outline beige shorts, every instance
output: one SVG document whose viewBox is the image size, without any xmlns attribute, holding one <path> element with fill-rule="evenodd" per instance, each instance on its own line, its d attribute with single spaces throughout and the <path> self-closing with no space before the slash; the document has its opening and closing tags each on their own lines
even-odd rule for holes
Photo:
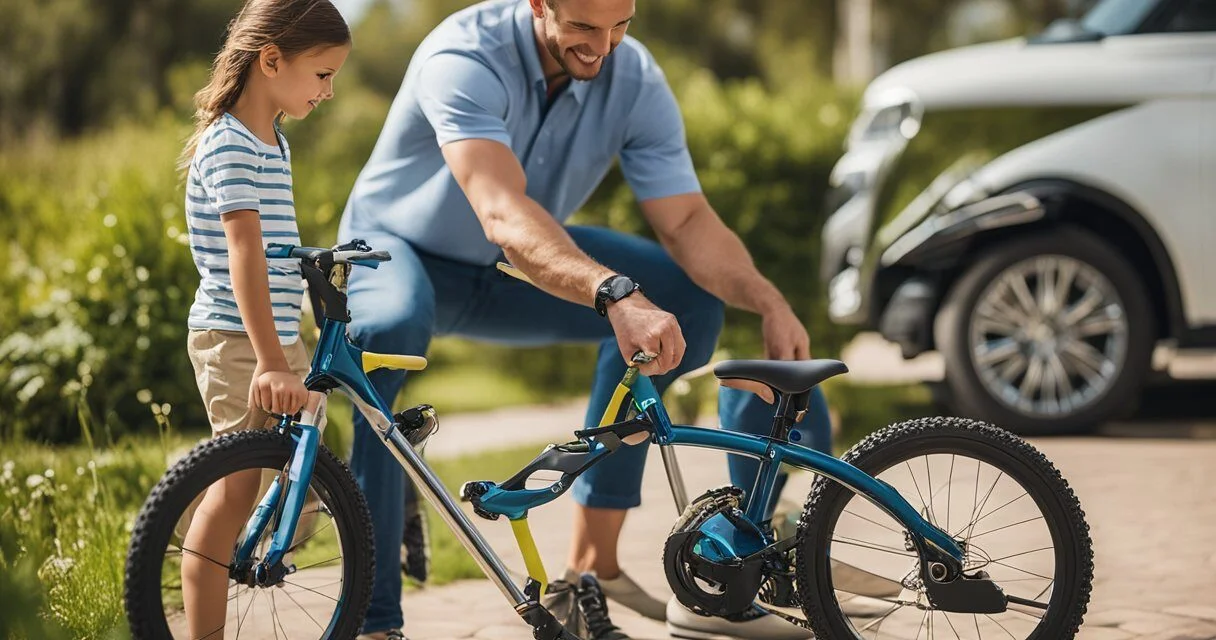
<svg viewBox="0 0 1216 640">
<path fill-rule="evenodd" d="M 277 420 L 266 412 L 249 404 L 249 392 L 257 362 L 251 341 L 246 333 L 214 330 L 191 330 L 188 336 L 188 351 L 196 376 L 196 381 L 206 408 L 213 434 L 217 436 L 232 431 L 272 427 Z M 303 379 L 310 369 L 310 359 L 302 339 L 283 347 L 290 369 Z M 324 414 L 318 417 L 318 428 L 324 428 Z"/>
</svg>

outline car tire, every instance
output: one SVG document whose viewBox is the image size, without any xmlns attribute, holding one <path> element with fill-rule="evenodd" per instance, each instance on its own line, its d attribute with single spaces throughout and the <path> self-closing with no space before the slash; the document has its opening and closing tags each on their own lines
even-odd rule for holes
<svg viewBox="0 0 1216 640">
<path fill-rule="evenodd" d="M 1080 229 L 1065 226 L 1034 235 L 1022 236 L 988 249 L 981 258 L 971 264 L 949 290 L 934 322 L 935 340 L 945 362 L 946 381 L 954 412 L 998 424 L 1024 436 L 1086 432 L 1131 408 L 1149 369 L 1156 336 L 1155 320 L 1144 284 L 1128 261 L 1097 236 Z M 1097 314 L 1086 313 L 1077 322 L 1082 303 L 1097 298 Z M 1062 296 L 1046 297 L 1044 290 L 1055 290 L 1061 282 L 1069 282 Z M 1109 326 L 1109 334 L 1087 335 Z M 1029 292 L 1035 304 L 1025 304 Z"/>
</svg>

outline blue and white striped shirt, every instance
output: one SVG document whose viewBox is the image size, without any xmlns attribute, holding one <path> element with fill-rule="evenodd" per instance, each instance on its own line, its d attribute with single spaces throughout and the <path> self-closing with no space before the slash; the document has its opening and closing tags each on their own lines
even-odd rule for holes
<svg viewBox="0 0 1216 640">
<path fill-rule="evenodd" d="M 185 206 L 191 251 L 201 279 L 188 319 L 188 327 L 193 330 L 215 330 L 245 331 L 233 292 L 227 243 L 221 220 L 222 214 L 240 210 L 253 210 L 259 213 L 263 243 L 300 244 L 293 202 L 289 148 L 284 137 L 276 131 L 280 145 L 270 145 L 259 139 L 232 115 L 226 113 L 204 131 L 189 167 Z M 275 323 L 281 344 L 290 344 L 299 339 L 299 321 L 304 289 L 298 259 L 267 259 L 271 301 Z"/>
</svg>

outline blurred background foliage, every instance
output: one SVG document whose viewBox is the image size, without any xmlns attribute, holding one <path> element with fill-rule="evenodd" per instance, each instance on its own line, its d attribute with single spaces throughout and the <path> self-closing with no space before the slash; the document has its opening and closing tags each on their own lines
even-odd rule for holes
<svg viewBox="0 0 1216 640">
<path fill-rule="evenodd" d="M 173 411 L 175 423 L 192 429 L 206 424 L 184 348 L 186 314 L 198 281 L 184 240 L 183 185 L 173 163 L 190 128 L 191 96 L 201 85 L 239 0 L 48 0 L 37 3 L 0 0 L 0 143 L 0 286 L 5 302 L 0 333 L 0 437 L 65 443 L 80 438 L 82 421 L 89 421 L 103 440 L 157 429 L 151 410 Z M 648 45 L 660 60 L 684 110 L 690 148 L 709 199 L 810 326 L 816 356 L 835 356 L 850 333 L 827 323 L 816 271 L 824 189 L 859 99 L 859 79 L 841 80 L 842 22 L 860 1 L 871 10 L 868 62 L 872 68 L 968 41 L 1024 33 L 1078 7 L 1066 0 L 834 0 L 665 0 L 639 2 L 631 33 Z M 432 27 L 468 0 L 347 0 L 338 4 L 353 17 L 355 50 L 337 84 L 337 98 L 307 120 L 285 127 L 295 149 L 296 203 L 305 243 L 331 244 L 350 187 L 371 149 L 413 50 Z M 488 402 L 529 402 L 585 393 L 591 372 L 584 364 L 594 352 L 588 344 L 517 351 L 441 338 L 430 353 L 434 366 L 406 396 L 435 391 L 440 410 L 484 408 Z M 648 234 L 620 173 L 613 171 L 576 220 Z M 721 346 L 732 356 L 759 356 L 759 320 L 750 314 L 731 312 Z"/>
<path fill-rule="evenodd" d="M 192 95 L 203 83 L 238 0 L 0 0 L 0 251 L 0 563 L 0 638 L 121 638 L 121 564 L 133 514 L 167 464 L 208 431 L 185 348 L 186 317 L 198 280 L 184 237 L 183 180 L 173 167 L 191 127 Z M 823 194 L 865 81 L 887 67 L 925 52 L 1036 31 L 1057 16 L 1081 12 L 1093 0 L 639 0 L 631 32 L 656 53 L 682 106 L 690 149 L 710 201 L 809 325 L 815 356 L 836 356 L 852 332 L 828 324 L 817 274 Z M 434 25 L 470 0 L 336 0 L 351 17 L 356 47 L 337 83 L 337 98 L 304 122 L 290 122 L 298 216 L 305 243 L 330 245 L 350 187 L 372 148 L 413 50 Z M 443 337 L 432 344 L 430 369 L 413 381 L 397 404 L 428 402 L 445 412 L 546 401 L 585 394 L 595 348 L 586 344 L 512 350 Z M 876 427 L 923 411 L 931 400 L 923 386 L 858 387 L 838 378 L 826 386 L 839 431 L 838 451 Z M 648 234 L 621 174 L 613 171 L 576 220 Z M 703 378 L 678 382 L 668 407 L 680 421 L 712 420 L 716 385 Z M 719 357 L 760 355 L 758 317 L 731 311 Z M 325 438 L 340 453 L 350 442 L 350 404 L 335 397 Z M 489 463 L 474 458 L 442 462 L 440 472 L 452 487 Z M 463 553 L 437 536 L 436 559 L 461 577 Z M 492 455 L 504 474 L 533 456 L 531 448 Z"/>
</svg>

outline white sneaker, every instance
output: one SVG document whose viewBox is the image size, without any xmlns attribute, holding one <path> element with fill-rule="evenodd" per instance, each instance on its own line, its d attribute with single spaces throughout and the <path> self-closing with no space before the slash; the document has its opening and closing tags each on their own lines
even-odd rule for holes
<svg viewBox="0 0 1216 640">
<path fill-rule="evenodd" d="M 756 640 L 807 640 L 815 637 L 811 631 L 793 624 L 775 615 L 764 613 L 756 607 L 744 614 L 742 619 L 735 621 L 714 617 L 706 617 L 693 612 L 682 606 L 674 596 L 668 603 L 666 609 L 668 631 L 673 637 L 697 640 L 701 640 L 723 636 Z"/>
<path fill-rule="evenodd" d="M 666 620 L 666 604 L 648 594 L 625 573 L 621 571 L 617 577 L 610 580 L 597 577 L 601 590 L 607 598 L 647 618 L 661 622 Z"/>
</svg>

